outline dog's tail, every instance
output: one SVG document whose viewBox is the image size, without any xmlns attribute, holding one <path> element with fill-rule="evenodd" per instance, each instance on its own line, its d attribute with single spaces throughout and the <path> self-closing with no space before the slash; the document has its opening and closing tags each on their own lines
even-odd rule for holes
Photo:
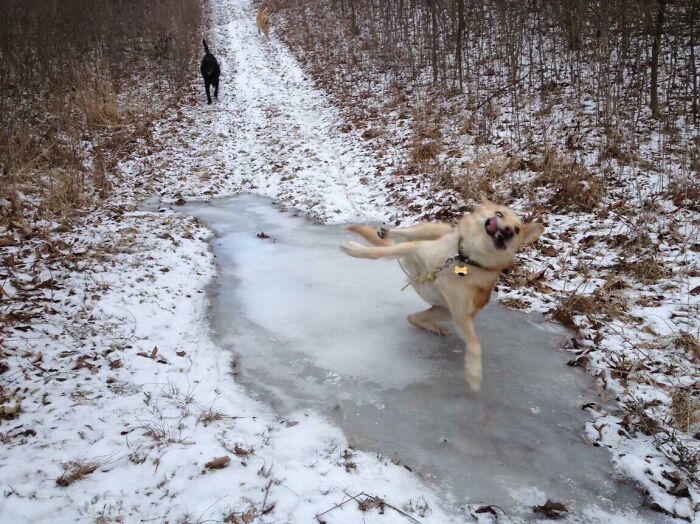
<svg viewBox="0 0 700 524">
<path fill-rule="evenodd" d="M 355 225 L 347 228 L 346 230 L 360 235 L 366 240 L 373 245 L 378 246 L 387 246 L 392 244 L 391 240 L 380 237 L 377 229 L 373 228 L 369 226 L 361 225 Z"/>
<path fill-rule="evenodd" d="M 205 40 L 203 38 L 202 42 L 205 50 L 205 53 L 210 54 L 210 53 L 209 49 Z"/>
</svg>

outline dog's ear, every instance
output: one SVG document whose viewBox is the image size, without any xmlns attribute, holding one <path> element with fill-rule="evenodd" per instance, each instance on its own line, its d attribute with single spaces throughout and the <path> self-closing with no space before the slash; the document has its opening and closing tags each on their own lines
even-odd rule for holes
<svg viewBox="0 0 700 524">
<path fill-rule="evenodd" d="M 545 229 L 543 225 L 539 223 L 534 222 L 530 222 L 523 225 L 523 244 L 528 244 L 537 241 L 544 231 Z"/>
<path fill-rule="evenodd" d="M 496 204 L 489 200 L 486 195 L 482 194 L 480 198 L 481 200 L 481 205 L 484 206 L 495 206 Z"/>
</svg>

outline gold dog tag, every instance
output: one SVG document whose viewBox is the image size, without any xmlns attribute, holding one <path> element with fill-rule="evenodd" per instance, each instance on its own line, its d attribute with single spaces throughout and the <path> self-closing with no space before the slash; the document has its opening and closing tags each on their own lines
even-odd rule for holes
<svg viewBox="0 0 700 524">
<path fill-rule="evenodd" d="M 466 266 L 455 266 L 454 269 L 454 273 L 459 276 L 465 276 L 468 274 L 469 270 L 468 271 L 468 266 L 464 265 Z"/>
</svg>

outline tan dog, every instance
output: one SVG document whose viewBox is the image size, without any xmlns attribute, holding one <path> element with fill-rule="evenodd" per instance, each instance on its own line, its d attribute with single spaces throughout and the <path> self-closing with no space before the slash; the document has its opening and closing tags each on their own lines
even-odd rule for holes
<svg viewBox="0 0 700 524">
<path fill-rule="evenodd" d="M 446 334 L 447 330 L 438 323 L 451 320 L 466 344 L 465 361 L 465 378 L 474 391 L 480 391 L 482 382 L 482 351 L 472 320 L 487 303 L 500 272 L 509 267 L 516 252 L 524 245 L 536 241 L 545 229 L 540 223 L 525 223 L 507 207 L 497 205 L 482 198 L 482 206 L 462 218 L 457 226 L 444 223 L 425 223 L 402 229 L 374 229 L 368 226 L 353 226 L 348 229 L 362 236 L 374 246 L 366 246 L 353 241 L 342 243 L 341 250 L 354 257 L 374 259 L 381 258 L 397 258 L 415 291 L 433 307 L 427 310 L 407 316 L 409 322 L 419 328 L 438 334 Z"/>
<path fill-rule="evenodd" d="M 256 18 L 256 22 L 258 30 L 258 35 L 262 31 L 269 42 L 270 18 L 270 14 L 268 10 L 267 6 L 262 6 L 259 11 Z"/>
</svg>

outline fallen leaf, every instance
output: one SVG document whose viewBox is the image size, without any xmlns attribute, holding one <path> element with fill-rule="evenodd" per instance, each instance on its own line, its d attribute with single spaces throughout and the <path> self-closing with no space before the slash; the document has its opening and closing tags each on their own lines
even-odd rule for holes
<svg viewBox="0 0 700 524">
<path fill-rule="evenodd" d="M 241 456 L 245 457 L 251 454 L 252 452 L 241 447 L 236 444 L 234 447 L 234 452 L 237 456 Z"/>
<path fill-rule="evenodd" d="M 548 499 L 544 505 L 532 507 L 533 512 L 542 514 L 551 519 L 559 519 L 564 517 L 568 510 L 564 504 L 557 502 Z"/>
<path fill-rule="evenodd" d="M 226 456 L 215 458 L 205 464 L 205 467 L 209 469 L 222 469 L 227 467 L 231 461 L 230 457 Z"/>
<path fill-rule="evenodd" d="M 8 235 L 9 236 L 0 237 L 0 247 L 4 247 L 13 246 L 17 244 L 16 240 L 15 240 L 14 236 Z"/>
<path fill-rule="evenodd" d="M 473 511 L 478 514 L 484 513 L 488 513 L 498 518 L 498 514 L 495 510 L 492 505 L 488 505 L 484 506 L 481 506 Z"/>
<path fill-rule="evenodd" d="M 154 360 L 159 363 L 164 364 L 168 364 L 167 360 L 163 357 L 158 355 L 158 350 L 157 346 L 154 346 L 153 350 L 151 351 L 150 355 L 144 352 L 138 352 L 136 356 L 140 356 Z"/>
</svg>

